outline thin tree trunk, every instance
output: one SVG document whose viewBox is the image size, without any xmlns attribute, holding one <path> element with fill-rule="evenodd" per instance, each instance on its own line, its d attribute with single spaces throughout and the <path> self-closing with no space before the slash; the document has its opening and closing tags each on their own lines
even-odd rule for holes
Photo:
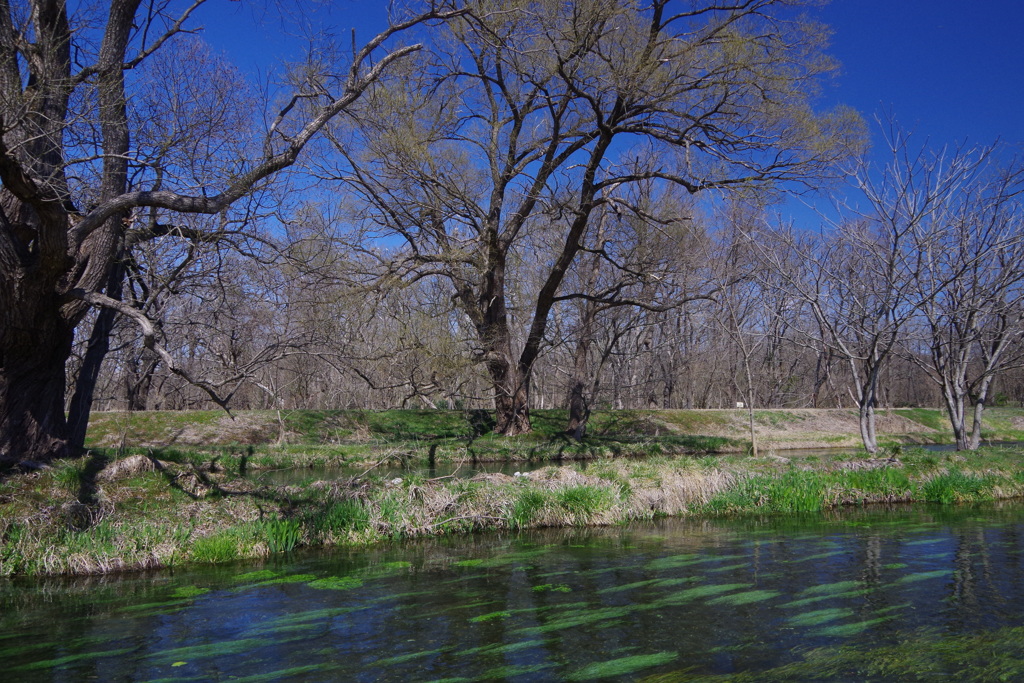
<svg viewBox="0 0 1024 683">
<path fill-rule="evenodd" d="M 859 426 L 863 444 L 867 452 L 872 455 L 876 454 L 878 450 L 875 423 L 875 413 L 872 400 L 868 399 L 859 406 Z"/>
<path fill-rule="evenodd" d="M 982 381 L 978 392 L 973 411 L 973 421 L 970 439 L 967 444 L 967 450 L 976 450 L 980 447 L 982 434 L 983 421 L 983 417 L 988 395 L 994 375 L 987 375 Z"/>
<path fill-rule="evenodd" d="M 109 337 L 119 314 L 111 308 L 102 308 L 98 313 L 91 332 L 83 362 L 75 382 L 74 392 L 69 407 L 68 418 L 69 448 L 75 453 L 83 449 L 95 393 L 95 388 L 103 362 L 109 350 Z M 125 270 L 123 262 L 118 259 L 111 272 L 106 289 L 107 295 L 116 300 L 121 300 L 123 281 Z"/>
</svg>

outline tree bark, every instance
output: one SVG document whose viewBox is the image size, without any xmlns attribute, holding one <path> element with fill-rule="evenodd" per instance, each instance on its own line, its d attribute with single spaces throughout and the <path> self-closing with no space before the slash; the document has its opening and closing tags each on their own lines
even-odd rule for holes
<svg viewBox="0 0 1024 683">
<path fill-rule="evenodd" d="M 21 461 L 46 462 L 70 455 L 66 439 L 67 427 L 64 410 L 65 386 L 64 363 L 70 355 L 72 343 L 72 332 L 59 320 L 54 321 L 50 324 L 37 327 L 35 333 L 18 335 L 21 339 L 20 343 L 7 343 L 0 351 L 0 463 L 13 463 Z"/>
<path fill-rule="evenodd" d="M 875 422 L 875 413 L 873 404 L 873 400 L 868 400 L 861 403 L 859 407 L 859 427 L 863 443 L 866 451 L 872 455 L 876 454 L 878 450 Z"/>
<path fill-rule="evenodd" d="M 77 452 L 83 449 L 97 382 L 105 358 L 110 348 L 109 338 L 118 316 L 117 312 L 110 308 L 103 308 L 98 313 L 91 332 L 82 364 L 75 382 L 74 392 L 68 409 L 68 443 L 72 452 Z M 120 301 L 122 294 L 122 288 L 125 271 L 123 262 L 119 260 L 113 267 L 106 288 L 107 295 Z"/>
</svg>

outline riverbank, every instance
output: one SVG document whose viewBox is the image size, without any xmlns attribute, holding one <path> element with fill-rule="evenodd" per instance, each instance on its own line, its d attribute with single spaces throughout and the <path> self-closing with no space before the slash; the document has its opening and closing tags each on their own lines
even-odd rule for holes
<svg viewBox="0 0 1024 683">
<path fill-rule="evenodd" d="M 632 455 L 665 455 L 748 452 L 750 448 L 748 417 L 745 410 L 654 410 L 594 411 L 586 439 L 574 442 L 563 433 L 568 418 L 565 410 L 532 410 L 534 433 L 516 437 L 493 435 L 494 421 L 491 412 L 443 410 L 335 411 L 296 410 L 292 411 L 239 411 L 230 416 L 221 411 L 100 412 L 93 415 L 85 446 L 106 451 L 152 453 L 172 451 L 247 456 L 249 467 L 278 467 L 283 456 L 295 459 L 291 464 L 322 466 L 361 462 L 372 463 L 386 457 L 416 461 L 432 459 L 438 462 L 583 459 Z M 766 453 L 808 448 L 861 448 L 857 411 L 848 409 L 782 409 L 754 411 L 758 448 Z M 953 443 L 953 437 L 946 414 L 940 409 L 913 408 L 879 411 L 877 429 L 881 446 Z M 988 441 L 1024 441 L 1024 408 L 993 408 L 986 411 L 984 439 Z"/>
<path fill-rule="evenodd" d="M 1010 448 L 986 448 L 976 453 L 934 452 L 896 449 L 874 460 L 861 455 L 732 455 L 601 459 L 544 468 L 519 476 L 483 474 L 470 478 L 374 475 L 375 471 L 298 486 L 270 486 L 243 476 L 248 456 L 195 454 L 175 460 L 151 455 L 96 452 L 85 458 L 29 473 L 8 472 L 0 482 L 0 576 L 93 574 L 260 558 L 297 548 L 363 545 L 387 540 L 485 530 L 506 531 L 543 527 L 617 524 L 669 515 L 704 516 L 818 511 L 845 505 L 914 502 L 960 503 L 1024 496 L 1024 451 Z"/>
</svg>

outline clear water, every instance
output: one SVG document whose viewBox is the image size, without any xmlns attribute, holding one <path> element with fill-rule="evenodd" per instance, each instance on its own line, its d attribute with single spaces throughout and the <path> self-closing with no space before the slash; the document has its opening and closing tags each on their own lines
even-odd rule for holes
<svg viewBox="0 0 1024 683">
<path fill-rule="evenodd" d="M 486 680 L 533 681 L 590 680 L 877 680 L 1024 680 L 1024 506 L 1015 503 L 973 508 L 906 507 L 856 510 L 825 516 L 698 521 L 670 520 L 626 527 L 455 537 L 397 543 L 390 547 L 287 555 L 265 563 L 81 580 L 0 581 L 0 681 L 379 681 Z"/>
</svg>

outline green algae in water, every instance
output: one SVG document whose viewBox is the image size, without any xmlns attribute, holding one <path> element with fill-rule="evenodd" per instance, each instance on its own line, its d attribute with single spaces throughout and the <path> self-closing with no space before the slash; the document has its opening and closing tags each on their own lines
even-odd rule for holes
<svg viewBox="0 0 1024 683">
<path fill-rule="evenodd" d="M 0 649 L 0 661 L 4 661 L 15 657 L 16 656 L 21 656 L 28 652 L 39 651 L 46 651 L 52 649 L 53 644 L 49 642 L 43 641 L 44 642 L 25 643 L 10 647 Z M 25 634 L 13 634 L 8 638 L 22 638 Z"/>
<path fill-rule="evenodd" d="M 851 617 L 855 615 L 855 611 L 850 608 L 831 608 L 807 612 L 791 617 L 787 620 L 792 626 L 805 627 L 819 626 L 822 624 Z"/>
<path fill-rule="evenodd" d="M 647 564 L 647 569 L 656 571 L 670 569 L 687 567 L 699 564 L 729 561 L 743 559 L 747 557 L 743 555 L 701 555 L 700 554 L 687 554 L 665 557 L 654 560 Z"/>
<path fill-rule="evenodd" d="M 946 551 L 948 552 L 935 553 L 919 556 L 919 560 L 929 560 L 933 561 L 940 560 L 945 560 L 951 558 L 953 554 L 952 551 Z"/>
<path fill-rule="evenodd" d="M 482 678 L 486 680 L 495 679 L 506 679 L 518 676 L 524 676 L 528 674 L 535 673 L 555 667 L 555 663 L 542 663 L 533 665 L 508 665 L 491 669 L 487 671 L 483 674 Z"/>
<path fill-rule="evenodd" d="M 487 600 L 471 603 L 449 606 L 448 609 L 474 609 L 499 603 L 502 601 L 495 599 Z"/>
<path fill-rule="evenodd" d="M 493 620 L 507 618 L 513 615 L 519 614 L 570 611 L 585 609 L 589 608 L 589 604 L 585 602 L 574 602 L 538 607 L 530 607 L 509 609 L 490 613 L 473 617 L 468 620 L 471 623 L 482 623 Z"/>
<path fill-rule="evenodd" d="M 270 646 L 279 646 L 284 643 L 295 641 L 297 639 L 273 640 L 266 638 L 244 638 L 220 642 L 173 648 L 154 653 L 151 658 L 154 662 L 168 665 L 177 661 L 191 661 L 229 655 L 237 655 L 258 650 Z"/>
<path fill-rule="evenodd" d="M 500 619 L 504 619 L 510 617 L 513 612 L 506 610 L 504 611 L 499 611 L 473 617 L 468 620 L 472 623 L 480 623 Z"/>
<path fill-rule="evenodd" d="M 607 594 L 621 592 L 654 585 L 664 580 L 662 579 L 648 579 L 621 585 L 604 588 L 597 591 L 598 594 Z"/>
<path fill-rule="evenodd" d="M 486 561 L 482 559 L 468 559 L 454 562 L 452 566 L 461 567 L 477 567 L 482 566 Z"/>
<path fill-rule="evenodd" d="M 254 628 L 272 630 L 276 628 L 313 621 L 325 621 L 340 616 L 367 609 L 365 606 L 347 606 L 343 607 L 325 608 L 273 617 Z"/>
<path fill-rule="evenodd" d="M 911 547 L 915 546 L 930 545 L 946 542 L 946 539 L 940 538 L 931 538 L 929 539 L 923 539 L 912 541 L 904 541 L 901 545 Z"/>
<path fill-rule="evenodd" d="M 522 650 L 543 647 L 547 641 L 534 639 L 508 644 L 497 644 L 477 647 L 454 653 L 457 656 L 482 655 L 501 655 Z"/>
<path fill-rule="evenodd" d="M 535 592 L 558 592 L 565 593 L 572 592 L 572 588 L 566 584 L 543 584 L 541 585 L 535 586 L 531 589 Z"/>
<path fill-rule="evenodd" d="M 269 578 L 257 580 L 253 582 L 248 582 L 242 585 L 236 586 L 233 590 L 236 592 L 243 592 L 257 588 L 267 587 L 275 585 L 299 583 L 306 583 L 315 580 L 319 577 L 313 574 L 281 574 L 273 573 Z M 255 575 L 261 572 L 254 572 Z"/>
<path fill-rule="evenodd" d="M 645 587 L 650 587 L 667 588 L 701 581 L 703 577 L 697 576 L 665 579 L 660 578 L 644 580 L 598 590 L 597 594 L 609 594 L 637 589 Z"/>
<path fill-rule="evenodd" d="M 349 590 L 360 587 L 364 584 L 361 579 L 350 576 L 345 576 L 341 577 L 328 577 L 314 580 L 306 584 L 312 588 L 324 590 Z"/>
<path fill-rule="evenodd" d="M 921 572 L 905 575 L 893 581 L 892 584 L 905 584 L 952 576 L 954 570 L 948 569 L 944 569 L 925 572 Z"/>
<path fill-rule="evenodd" d="M 462 560 L 454 562 L 452 566 L 463 567 L 498 568 L 523 562 L 527 560 L 534 559 L 549 552 L 549 550 L 544 548 L 533 550 L 526 550 L 479 560 L 479 558 Z"/>
<path fill-rule="evenodd" d="M 719 675 L 700 676 L 682 672 L 660 676 L 656 680 L 660 683 L 681 683 L 685 681 L 728 681 L 732 683 L 788 683 L 795 681 L 841 680 L 881 680 L 888 681 L 949 680 L 953 671 L 965 680 L 978 681 L 1024 681 L 1024 627 L 1012 627 L 976 634 L 938 638 L 934 633 L 907 632 L 898 635 L 899 644 L 879 647 L 846 645 L 818 648 L 806 652 L 804 659 L 765 670 Z"/>
<path fill-rule="evenodd" d="M 707 573 L 714 573 L 739 570 L 742 569 L 750 569 L 750 562 L 743 562 L 741 563 L 706 569 Z"/>
<path fill-rule="evenodd" d="M 546 633 L 593 624 L 597 624 L 601 626 L 611 626 L 617 620 L 641 608 L 637 606 L 629 606 L 627 607 L 611 607 L 592 609 L 586 612 L 575 614 L 569 617 L 557 618 L 543 625 L 524 628 L 517 631 L 524 633 Z"/>
<path fill-rule="evenodd" d="M 704 598 L 714 597 L 729 592 L 739 590 L 752 588 L 752 584 L 746 583 L 735 583 L 731 584 L 713 584 L 700 586 L 672 593 L 654 602 L 654 606 L 670 605 L 684 603 Z"/>
<path fill-rule="evenodd" d="M 407 561 L 393 561 L 391 562 L 387 562 L 380 565 L 379 564 L 379 568 L 389 571 L 398 570 L 408 569 L 413 566 L 411 562 Z"/>
<path fill-rule="evenodd" d="M 849 637 L 857 635 L 876 625 L 880 624 L 895 618 L 894 616 L 887 616 L 849 624 L 836 625 L 814 630 L 813 635 L 817 636 L 840 637 Z"/>
<path fill-rule="evenodd" d="M 172 593 L 172 597 L 177 598 L 191 598 L 200 596 L 210 592 L 210 588 L 202 588 L 195 586 L 183 586 L 178 588 Z"/>
<path fill-rule="evenodd" d="M 236 581 L 250 583 L 263 581 L 277 577 L 280 574 L 271 570 L 264 569 L 238 575 L 234 577 Z"/>
<path fill-rule="evenodd" d="M 804 596 L 833 595 L 850 591 L 862 587 L 862 583 L 858 581 L 850 580 L 818 585 L 810 587 L 800 592 L 799 595 Z"/>
<path fill-rule="evenodd" d="M 664 665 L 676 660 L 679 655 L 675 652 L 661 652 L 648 655 L 636 655 L 590 664 L 577 671 L 570 674 L 565 679 L 569 681 L 585 681 L 618 676 L 622 676 L 651 667 Z"/>
<path fill-rule="evenodd" d="M 409 653 L 381 659 L 377 660 L 374 664 L 388 666 L 409 662 L 440 654 L 450 650 L 452 648 L 438 648 L 438 649 Z"/>
<path fill-rule="evenodd" d="M 826 559 L 844 554 L 848 551 L 842 550 L 832 550 L 829 551 L 790 560 L 786 561 L 789 563 L 799 563 Z"/>
<path fill-rule="evenodd" d="M 864 588 L 860 589 L 832 595 L 823 595 L 791 601 L 777 606 L 785 608 L 798 608 L 823 602 L 834 600 L 861 597 L 870 593 L 870 589 Z"/>
<path fill-rule="evenodd" d="M 258 674 L 240 677 L 231 677 L 230 680 L 234 683 L 262 683 L 286 680 L 292 677 L 304 674 L 317 674 L 318 680 L 324 680 L 323 675 L 332 672 L 336 672 L 341 668 L 336 665 L 324 663 L 326 664 L 305 665 Z"/>
<path fill-rule="evenodd" d="M 882 565 L 882 569 L 895 570 L 902 569 L 908 567 L 909 565 L 905 563 L 891 563 Z"/>
<path fill-rule="evenodd" d="M 313 574 L 294 574 L 292 575 L 285 575 L 270 579 L 256 584 L 258 586 L 268 586 L 280 584 L 303 583 L 307 583 L 318 578 Z"/>
<path fill-rule="evenodd" d="M 160 602 L 143 603 L 121 607 L 119 612 L 141 617 L 152 614 L 167 614 L 188 607 L 192 604 L 191 600 L 179 598 Z"/>
<path fill-rule="evenodd" d="M 725 595 L 709 600 L 707 604 L 723 604 L 736 606 L 760 602 L 776 598 L 782 594 L 778 591 L 770 590 L 753 590 L 740 593 Z"/>
<path fill-rule="evenodd" d="M 68 664 L 72 664 L 91 660 L 124 656 L 134 652 L 136 648 L 125 648 L 119 649 L 95 652 L 88 652 L 69 655 L 47 660 L 38 661 L 10 668 L 11 671 L 25 671 L 55 668 L 61 668 Z"/>
<path fill-rule="evenodd" d="M 273 625 L 267 624 L 251 627 L 245 630 L 244 635 L 250 637 L 261 635 L 267 635 L 299 633 L 322 629 L 323 625 L 319 623 L 313 622 L 311 623 L 298 623 L 286 625 Z"/>
</svg>

